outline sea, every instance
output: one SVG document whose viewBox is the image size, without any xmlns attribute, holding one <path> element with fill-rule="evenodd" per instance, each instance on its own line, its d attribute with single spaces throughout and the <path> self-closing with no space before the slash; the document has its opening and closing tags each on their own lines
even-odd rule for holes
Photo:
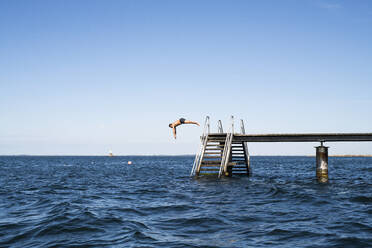
<svg viewBox="0 0 372 248">
<path fill-rule="evenodd" d="M 0 156 L 0 247 L 24 248 L 29 247 L 185 247 L 364 247 L 372 247 L 372 158 L 354 157 L 329 157 L 329 183 L 317 182 L 315 174 L 315 158 L 302 156 L 251 156 L 252 175 L 218 179 L 211 177 L 194 178 L 190 177 L 194 156 L 118 156 L 114 157 L 94 156 Z"/>
</svg>

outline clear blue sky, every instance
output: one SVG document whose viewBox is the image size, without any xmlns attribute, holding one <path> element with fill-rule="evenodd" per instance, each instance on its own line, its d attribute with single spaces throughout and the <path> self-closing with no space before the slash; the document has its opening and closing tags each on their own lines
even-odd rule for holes
<svg viewBox="0 0 372 248">
<path fill-rule="evenodd" d="M 55 1 L 1 0 L 0 8 L 0 154 L 70 154 L 103 155 L 112 149 L 115 154 L 191 154 L 197 151 L 202 127 L 183 126 L 178 129 L 178 140 L 173 141 L 168 123 L 182 116 L 202 123 L 205 116 L 211 115 L 213 129 L 218 119 L 223 119 L 226 128 L 230 114 L 245 119 L 247 133 L 344 132 L 372 132 L 372 1 L 303 0 L 217 1 L 151 1 L 134 0 L 106 1 Z M 250 144 L 252 154 L 314 154 L 314 144 Z M 331 144 L 330 154 L 372 154 L 372 143 Z"/>
</svg>

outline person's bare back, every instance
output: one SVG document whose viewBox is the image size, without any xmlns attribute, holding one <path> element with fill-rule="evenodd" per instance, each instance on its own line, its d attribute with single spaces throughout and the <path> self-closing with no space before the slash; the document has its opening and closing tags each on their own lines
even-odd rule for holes
<svg viewBox="0 0 372 248">
<path fill-rule="evenodd" d="M 190 121 L 185 119 L 185 118 L 181 118 L 177 120 L 172 123 L 169 124 L 169 127 L 173 129 L 173 133 L 175 140 L 176 138 L 176 127 L 181 125 L 184 124 L 194 124 L 200 126 L 200 124 L 199 123 L 195 121 Z"/>
</svg>

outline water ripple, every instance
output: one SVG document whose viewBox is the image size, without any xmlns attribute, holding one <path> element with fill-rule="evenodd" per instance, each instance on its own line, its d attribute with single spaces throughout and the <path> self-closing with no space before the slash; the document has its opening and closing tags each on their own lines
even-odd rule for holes
<svg viewBox="0 0 372 248">
<path fill-rule="evenodd" d="M 372 227 L 371 158 L 330 158 L 331 170 L 329 184 L 318 184 L 314 178 L 314 160 L 308 157 L 252 157 L 253 176 L 222 179 L 208 178 L 193 179 L 188 177 L 193 160 L 192 156 L 170 157 L 155 156 L 151 157 L 132 156 L 122 157 L 3 157 L 0 161 L 0 247 L 185 247 L 372 247 Z M 354 172 L 349 176 L 348 171 L 351 167 Z M 132 165 L 128 166 L 127 161 L 133 161 Z"/>
</svg>

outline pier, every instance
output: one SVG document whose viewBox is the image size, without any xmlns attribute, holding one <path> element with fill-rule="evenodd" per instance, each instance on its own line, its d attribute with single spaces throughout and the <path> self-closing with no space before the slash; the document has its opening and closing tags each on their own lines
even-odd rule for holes
<svg viewBox="0 0 372 248">
<path fill-rule="evenodd" d="M 229 132 L 223 132 L 222 121 L 218 120 L 218 130 L 215 134 L 210 132 L 210 119 L 207 115 L 204 127 L 203 133 L 201 137 L 201 145 L 199 151 L 196 155 L 191 173 L 191 176 L 198 176 L 207 175 L 221 177 L 223 176 L 244 175 L 250 176 L 250 158 L 247 143 L 256 142 L 318 142 L 321 144 L 316 147 L 316 176 L 319 182 L 328 182 L 328 147 L 324 146 L 324 142 L 355 142 L 372 141 L 372 133 L 314 133 L 276 134 L 246 134 L 243 120 L 240 120 L 240 133 L 235 133 L 234 126 L 234 118 L 231 116 L 231 126 Z"/>
</svg>

